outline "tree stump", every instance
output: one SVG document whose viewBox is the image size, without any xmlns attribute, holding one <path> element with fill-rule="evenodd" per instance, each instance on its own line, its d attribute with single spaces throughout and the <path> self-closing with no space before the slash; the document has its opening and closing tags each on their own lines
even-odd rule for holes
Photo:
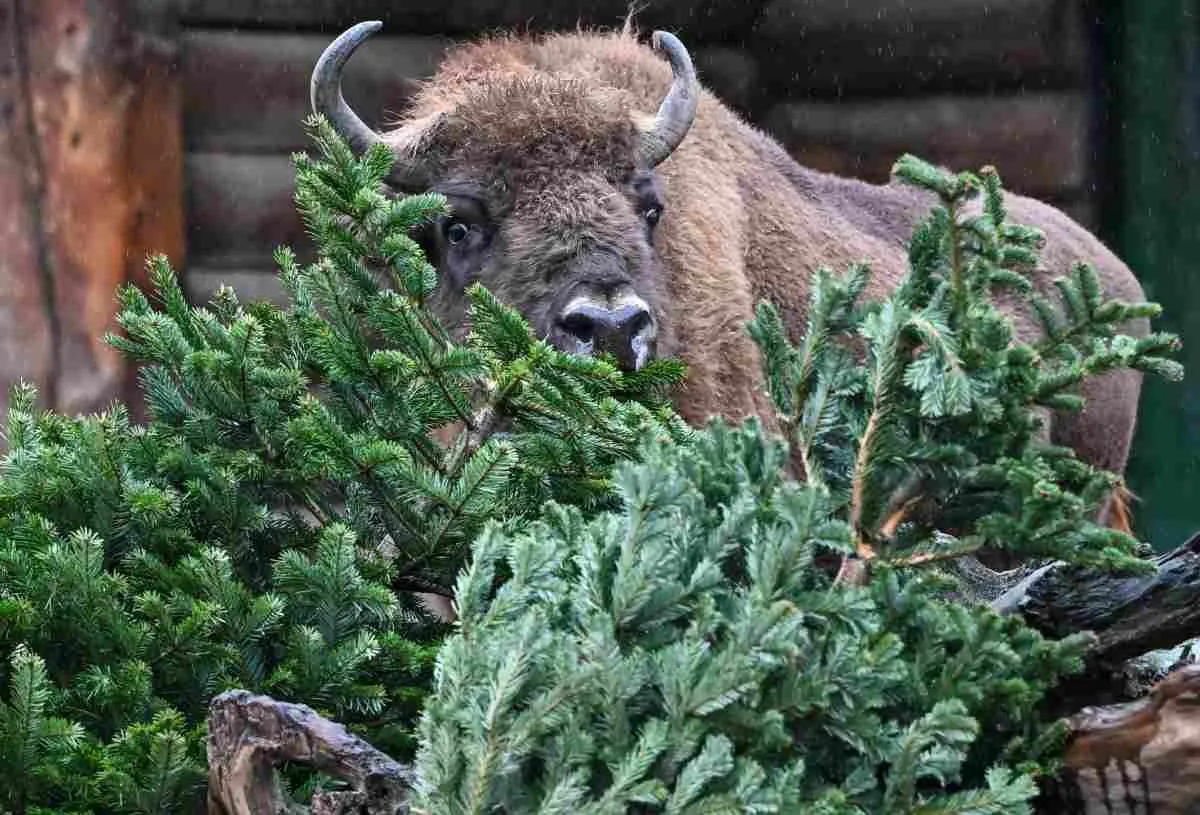
<svg viewBox="0 0 1200 815">
<path fill-rule="evenodd" d="M 1200 811 L 1200 665 L 1190 665 L 1175 671 L 1157 685 L 1148 696 L 1127 704 L 1084 709 L 1070 719 L 1072 733 L 1064 757 L 1065 771 L 1049 792 L 1046 812 L 1117 815 L 1152 813 L 1156 815 L 1183 815 Z"/>
<path fill-rule="evenodd" d="M 211 815 L 284 815 L 304 811 L 289 801 L 280 788 L 275 768 L 284 761 L 303 764 L 348 783 L 350 790 L 317 792 L 310 807 L 313 815 L 408 815 L 407 800 L 413 777 L 411 769 L 395 761 L 346 730 L 344 726 L 325 719 L 307 706 L 289 703 L 239 690 L 220 694 L 210 704 L 208 724 L 208 748 L 209 776 L 208 807 Z"/>
</svg>

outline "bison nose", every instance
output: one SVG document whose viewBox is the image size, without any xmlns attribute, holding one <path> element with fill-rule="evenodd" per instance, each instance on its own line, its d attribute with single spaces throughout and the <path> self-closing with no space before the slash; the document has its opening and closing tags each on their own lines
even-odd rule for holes
<svg viewBox="0 0 1200 815">
<path fill-rule="evenodd" d="M 630 297 L 614 303 L 604 303 L 589 299 L 578 299 L 569 304 L 559 319 L 559 326 L 576 346 L 568 350 L 581 354 L 608 353 L 615 357 L 620 368 L 627 371 L 637 371 L 651 358 L 654 335 L 653 321 L 648 308 L 640 298 Z"/>
</svg>

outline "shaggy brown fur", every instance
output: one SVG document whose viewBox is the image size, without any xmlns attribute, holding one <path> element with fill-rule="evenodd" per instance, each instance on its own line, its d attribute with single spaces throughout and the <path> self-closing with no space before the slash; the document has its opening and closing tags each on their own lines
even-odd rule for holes
<svg viewBox="0 0 1200 815">
<path fill-rule="evenodd" d="M 449 319 L 461 321 L 463 276 L 480 280 L 546 332 L 565 290 L 589 274 L 619 271 L 649 303 L 660 324 L 659 353 L 680 355 L 690 367 L 689 379 L 677 400 L 683 418 L 696 424 L 714 415 L 734 420 L 754 414 L 773 425 L 773 412 L 763 391 L 757 350 L 744 329 L 758 300 L 775 301 L 794 333 L 803 326 L 812 271 L 823 264 L 840 271 L 861 260 L 873 268 L 869 297 L 889 292 L 906 272 L 905 242 L 932 202 L 916 191 L 896 184 L 878 186 L 819 173 L 796 164 L 776 142 L 744 122 L 710 94 L 703 94 L 693 127 L 681 146 L 651 174 L 635 167 L 633 123 L 651 116 L 672 82 L 668 64 L 627 32 L 560 34 L 537 40 L 501 37 L 465 46 L 451 53 L 388 138 L 403 156 L 419 153 L 437 166 L 435 189 L 480 201 L 483 213 L 475 216 L 486 244 L 464 268 L 452 269 L 438 305 Z M 1054 416 L 1048 433 L 1092 463 L 1120 474 L 1125 468 L 1135 424 L 1141 375 L 1123 370 L 1086 385 L 1087 411 L 1080 416 Z M 1144 295 L 1132 272 L 1098 240 L 1056 208 L 1010 193 L 1006 202 L 1012 220 L 1044 229 L 1047 240 L 1035 287 L 1052 295 L 1051 281 L 1082 259 L 1095 264 L 1109 296 L 1139 301 Z M 638 214 L 648 185 L 655 185 L 666 207 L 658 229 L 648 233 Z M 1036 323 L 1025 301 L 1004 303 L 1024 338 L 1036 337 Z M 1141 321 L 1128 330 L 1142 336 L 1149 328 Z M 1112 514 L 1127 524 L 1123 505 Z"/>
</svg>

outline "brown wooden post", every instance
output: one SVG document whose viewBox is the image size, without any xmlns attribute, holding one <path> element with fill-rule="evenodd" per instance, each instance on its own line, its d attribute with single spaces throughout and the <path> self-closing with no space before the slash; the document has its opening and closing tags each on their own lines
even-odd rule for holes
<svg viewBox="0 0 1200 815">
<path fill-rule="evenodd" d="M 0 290 L 7 292 L 0 301 L 0 319 L 17 314 L 0 325 L 1 374 L 7 382 L 17 375 L 36 379 L 44 394 L 44 403 L 70 413 L 100 409 L 123 392 L 128 376 L 122 359 L 102 342 L 104 333 L 114 328 L 114 290 L 132 276 L 136 280 L 147 252 L 158 251 L 182 261 L 183 243 L 179 97 L 170 50 L 137 32 L 131 0 L 0 0 L 6 19 L 0 22 L 12 68 L 12 80 L 0 77 L 6 115 L 0 135 L 0 161 L 14 170 L 0 178 L 0 216 L 14 235 L 0 247 Z"/>
<path fill-rule="evenodd" d="M 134 85 L 134 94 L 128 119 L 127 166 L 132 214 L 125 256 L 126 279 L 143 287 L 146 283 L 146 258 L 152 254 L 165 254 L 179 273 L 183 268 L 186 247 L 183 109 L 180 45 L 171 3 L 142 3 L 153 11 L 144 11 L 135 20 L 134 52 L 130 72 Z M 135 419 L 143 419 L 142 398 L 136 386 L 136 369 L 127 364 L 124 397 Z"/>
<path fill-rule="evenodd" d="M 53 400 L 55 343 L 48 297 L 48 272 L 39 235 L 40 182 L 27 94 L 17 0 L 0 0 L 0 410 L 6 410 L 9 389 L 21 379 L 49 387 L 46 399 Z"/>
</svg>

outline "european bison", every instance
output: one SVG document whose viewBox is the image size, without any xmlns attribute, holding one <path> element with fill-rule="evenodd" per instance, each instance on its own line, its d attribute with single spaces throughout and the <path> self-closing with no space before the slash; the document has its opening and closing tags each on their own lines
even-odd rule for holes
<svg viewBox="0 0 1200 815">
<path fill-rule="evenodd" d="M 932 203 L 922 193 L 900 185 L 879 186 L 827 175 L 798 165 L 776 142 L 746 123 L 700 86 L 689 53 L 675 36 L 655 31 L 651 49 L 639 43 L 629 24 L 616 33 L 580 32 L 534 38 L 497 36 L 452 50 L 393 130 L 377 134 L 341 98 L 340 72 L 358 45 L 382 25 L 366 21 L 347 30 L 323 53 L 312 75 L 311 102 L 356 149 L 382 140 L 399 159 L 391 182 L 399 192 L 439 191 L 448 198 L 453 213 L 424 237 L 425 250 L 442 275 L 435 303 L 441 317 L 461 331 L 465 315 L 464 285 L 479 280 L 560 348 L 585 353 L 601 348 L 636 368 L 653 354 L 677 355 L 689 365 L 689 379 L 676 400 L 682 417 L 695 424 L 715 415 L 734 420 L 754 414 L 773 425 L 773 411 L 763 390 L 757 350 L 744 329 L 756 303 L 767 298 L 780 307 L 794 332 L 803 327 L 812 271 L 821 264 L 843 270 L 855 261 L 868 261 L 874 271 L 868 297 L 891 291 L 906 271 L 906 240 Z M 1122 370 L 1088 384 L 1086 413 L 1052 417 L 1048 433 L 1095 465 L 1123 473 L 1135 425 L 1141 374 Z M 1013 220 L 1043 228 L 1047 241 L 1034 286 L 1051 295 L 1051 281 L 1080 259 L 1094 263 L 1110 296 L 1139 301 L 1144 295 L 1132 272 L 1099 241 L 1058 209 L 1011 193 L 1006 202 Z M 1005 305 L 1023 338 L 1039 331 L 1026 303 L 1015 299 Z M 1116 500 L 1105 518 L 1114 523 L 1125 517 Z M 1141 321 L 1127 330 L 1142 336 L 1149 328 Z"/>
</svg>

